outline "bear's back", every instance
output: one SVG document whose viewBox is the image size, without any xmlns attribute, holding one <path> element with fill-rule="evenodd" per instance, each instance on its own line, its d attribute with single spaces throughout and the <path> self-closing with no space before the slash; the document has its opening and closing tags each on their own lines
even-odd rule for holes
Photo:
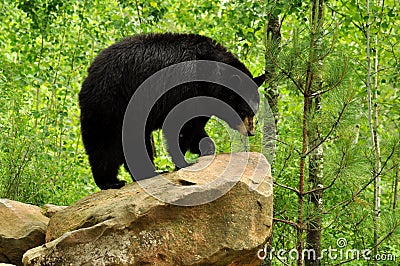
<svg viewBox="0 0 400 266">
<path fill-rule="evenodd" d="M 127 102 L 136 90 L 145 80 L 158 71 L 166 67 L 179 63 L 192 60 L 211 60 L 225 63 L 235 67 L 242 71 L 251 77 L 250 71 L 231 53 L 225 47 L 208 37 L 196 34 L 162 33 L 153 33 L 151 34 L 140 34 L 125 38 L 101 51 L 89 68 L 88 75 L 83 84 L 80 94 L 85 98 L 85 93 L 89 99 L 94 96 L 105 105 L 114 104 L 110 102 L 111 98 L 121 103 L 121 98 Z M 105 96 L 102 100 L 101 96 Z"/>
</svg>

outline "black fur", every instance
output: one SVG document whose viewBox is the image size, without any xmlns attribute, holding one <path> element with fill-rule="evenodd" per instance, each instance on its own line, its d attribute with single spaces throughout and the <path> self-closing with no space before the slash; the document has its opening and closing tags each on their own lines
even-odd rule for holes
<svg viewBox="0 0 400 266">
<path fill-rule="evenodd" d="M 127 38 L 103 50 L 95 59 L 88 71 L 88 76 L 84 81 L 79 96 L 79 100 L 81 111 L 81 130 L 84 144 L 96 184 L 102 189 L 123 187 L 124 182 L 117 180 L 118 168 L 123 164 L 127 167 L 122 148 L 122 125 L 125 111 L 132 95 L 143 81 L 156 72 L 168 66 L 178 63 L 191 60 L 210 60 L 226 63 L 240 70 L 252 78 L 249 70 L 232 54 L 213 40 L 203 36 L 192 34 L 171 34 L 157 34 L 139 35 Z M 254 112 L 229 90 L 217 89 L 204 83 L 199 82 L 175 88 L 162 97 L 152 110 L 146 125 L 146 146 L 150 159 L 153 160 L 152 146 L 150 136 L 152 131 L 161 128 L 166 116 L 173 107 L 184 100 L 199 95 L 213 96 L 229 103 L 239 114 L 254 116 Z M 204 129 L 209 117 L 198 117 L 188 122 L 182 129 L 179 140 L 180 149 L 184 153 L 189 150 L 200 155 L 199 142 L 208 136 Z M 206 140 L 203 145 L 203 155 L 214 153 L 213 143 Z M 262 76 L 254 79 L 259 86 L 266 78 Z"/>
</svg>

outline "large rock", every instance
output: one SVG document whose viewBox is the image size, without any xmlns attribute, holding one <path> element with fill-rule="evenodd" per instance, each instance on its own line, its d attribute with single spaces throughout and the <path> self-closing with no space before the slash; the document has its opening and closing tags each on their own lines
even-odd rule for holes
<svg viewBox="0 0 400 266">
<path fill-rule="evenodd" d="M 67 208 L 59 211 L 51 218 L 46 236 L 47 244 L 28 251 L 23 258 L 24 265 L 183 265 L 260 265 L 261 261 L 257 257 L 257 253 L 270 235 L 272 219 L 272 182 L 269 166 L 264 156 L 257 153 L 218 154 L 215 159 L 210 162 L 213 157 L 202 157 L 197 164 L 179 171 L 128 185 L 119 190 L 107 190 L 90 195 Z"/>
<path fill-rule="evenodd" d="M 45 236 L 47 224 L 49 219 L 41 214 L 41 208 L 35 206 L 22 203 L 6 199 L 0 199 L 0 263 L 11 263 L 17 265 L 22 265 L 22 255 L 28 250 L 41 245 L 45 243 Z"/>
</svg>

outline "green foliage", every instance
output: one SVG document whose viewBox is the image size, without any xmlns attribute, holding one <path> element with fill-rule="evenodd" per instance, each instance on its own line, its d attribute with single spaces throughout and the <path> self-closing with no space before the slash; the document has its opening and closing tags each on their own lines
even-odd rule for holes
<svg viewBox="0 0 400 266">
<path fill-rule="evenodd" d="M 254 20 L 252 16 L 256 11 L 261 14 L 261 5 L 255 1 L 248 11 L 248 6 L 243 3 L 238 5 L 228 2 L 221 4 L 217 1 L 183 3 L 179 1 L 91 1 L 61 2 L 57 0 L 47 1 L 22 1 L 6 1 L 2 3 L 1 30 L 0 43 L 2 48 L 1 59 L 2 64 L 0 85 L 2 93 L 0 118 L 1 134 L 1 162 L 0 170 L 3 177 L 0 182 L 0 196 L 40 205 L 44 203 L 69 204 L 85 195 L 97 190 L 93 182 L 80 137 L 79 120 L 79 109 L 77 103 L 77 96 L 88 66 L 99 51 L 117 40 L 129 35 L 142 32 L 188 31 L 201 33 L 215 38 L 230 47 L 232 51 L 240 55 L 251 53 L 259 55 L 254 48 L 260 46 L 254 39 L 254 33 L 258 31 L 258 37 L 262 34 L 262 19 Z M 215 129 L 210 125 L 210 133 L 217 141 L 218 152 L 230 152 L 230 143 L 226 142 L 228 134 Z M 161 150 L 155 161 L 160 171 L 172 171 L 173 167 L 165 150 Z M 236 27 L 230 31 L 226 31 L 225 23 L 230 23 L 233 15 L 248 29 L 242 32 L 242 27 Z M 262 62 L 256 66 L 255 60 L 242 59 L 251 63 L 261 71 Z M 120 178 L 129 179 L 126 172 L 122 169 Z M 236 13 L 236 7 L 240 8 L 246 16 L 241 16 Z M 245 43 L 246 49 L 242 50 L 242 45 L 237 46 L 238 40 Z M 196 156 L 188 154 L 188 159 L 195 160 Z"/>
<path fill-rule="evenodd" d="M 203 1 L 153 0 L 82 1 L 36 0 L 4 0 L 0 5 L 2 12 L 0 19 L 0 63 L 0 196 L 40 205 L 47 203 L 67 205 L 96 190 L 80 137 L 78 100 L 77 96 L 89 65 L 98 52 L 118 40 L 133 34 L 149 32 L 187 32 L 204 34 L 217 40 L 241 59 L 255 76 L 262 73 L 267 62 L 274 65 L 277 71 L 273 81 L 278 85 L 280 121 L 278 125 L 278 138 L 273 175 L 277 183 L 291 187 L 298 187 L 300 154 L 302 143 L 301 125 L 303 108 L 303 96 L 300 90 L 308 70 L 308 58 L 313 58 L 312 70 L 319 83 L 315 83 L 314 91 L 328 90 L 321 97 L 321 110 L 315 113 L 313 119 L 319 126 L 322 137 L 330 134 L 324 145 L 324 185 L 334 184 L 324 194 L 323 247 L 336 247 L 336 239 L 345 236 L 351 248 L 371 248 L 373 242 L 371 166 L 372 152 L 370 147 L 365 84 L 365 27 L 367 18 L 370 22 L 372 35 L 379 38 L 373 49 L 379 50 L 378 98 L 382 161 L 382 207 L 380 227 L 382 240 L 380 251 L 400 255 L 399 232 L 399 211 L 392 209 L 394 197 L 394 182 L 399 159 L 400 92 L 399 87 L 399 7 L 394 0 L 384 1 L 383 7 L 372 4 L 370 17 L 366 17 L 366 7 L 363 1 L 326 1 L 324 30 L 317 34 L 317 48 L 310 54 L 310 2 L 298 1 L 236 1 L 214 0 Z M 222 121 L 212 118 L 205 129 L 216 143 L 217 153 L 248 150 L 266 153 L 262 138 L 265 117 L 258 115 L 256 136 L 247 142 Z M 292 222 L 297 216 L 297 195 L 277 185 L 274 192 L 275 218 Z M 274 223 L 274 248 L 289 250 L 296 245 L 295 228 L 282 223 Z M 265 26 L 270 15 L 279 15 L 283 18 L 281 46 L 265 48 Z M 161 133 L 156 131 L 153 138 L 157 149 L 156 166 L 160 172 L 173 171 L 174 167 L 168 156 Z M 120 177 L 130 182 L 129 174 L 121 168 Z M 339 122 L 335 123 L 345 103 L 349 103 Z M 187 152 L 186 158 L 193 163 L 198 157 Z M 353 262 L 348 265 L 366 265 L 363 261 Z"/>
<path fill-rule="evenodd" d="M 309 18 L 305 16 L 301 24 L 301 13 L 308 14 L 307 10 L 296 12 L 294 16 L 286 17 L 282 27 L 282 45 L 278 58 L 267 54 L 267 58 L 273 62 L 279 74 L 276 78 L 279 83 L 279 104 L 281 117 L 278 128 L 279 132 L 275 170 L 275 182 L 289 187 L 298 188 L 300 155 L 302 136 L 301 132 L 303 97 L 307 72 L 312 71 L 315 82 L 312 92 L 324 92 L 321 96 L 321 110 L 312 110 L 313 117 L 307 117 L 317 124 L 322 137 L 330 135 L 323 144 L 324 153 L 323 158 L 323 185 L 330 188 L 324 190 L 323 203 L 324 208 L 322 248 L 331 246 L 336 247 L 336 240 L 344 236 L 349 242 L 349 248 L 373 249 L 373 177 L 371 171 L 373 164 L 373 153 L 370 142 L 367 114 L 366 92 L 364 80 L 366 80 L 365 37 L 363 30 L 366 17 L 359 16 L 365 11 L 364 7 L 345 2 L 327 3 L 331 16 L 325 17 L 323 32 L 315 32 L 315 49 L 310 49 L 312 27 L 309 23 Z M 392 2 L 386 3 L 383 8 L 373 7 L 374 20 L 371 27 L 379 38 L 374 47 L 379 50 L 379 72 L 372 75 L 378 75 L 379 134 L 381 138 L 381 161 L 388 163 L 383 168 L 381 185 L 384 192 L 381 197 L 380 238 L 388 241 L 378 247 L 381 253 L 398 253 L 399 212 L 393 210 L 393 198 L 395 194 L 393 188 L 395 172 L 389 165 L 391 161 L 396 167 L 398 158 L 393 152 L 398 149 L 399 132 L 397 111 L 388 113 L 392 106 L 399 107 L 395 95 L 398 95 L 398 73 L 395 66 L 399 58 L 398 49 L 389 48 L 399 43 L 393 40 L 398 34 L 399 22 L 388 15 L 399 9 Z M 297 195 L 277 185 L 274 192 L 274 207 L 275 217 L 281 220 L 297 222 Z M 293 227 L 279 223 L 274 229 L 274 238 L 273 247 L 288 250 L 296 246 Z M 390 28 L 378 26 L 387 18 L 391 18 Z M 304 217 L 313 217 L 312 206 L 308 206 Z M 287 229 L 292 237 L 288 249 L 287 244 Z M 350 265 L 366 265 L 364 261 L 357 262 L 351 261 Z M 338 123 L 336 122 L 345 104 L 348 104 Z M 333 263 L 325 258 L 324 263 Z M 397 240 L 393 240 L 393 235 L 397 235 Z M 348 15 L 354 20 L 348 21 Z M 309 68 L 309 61 L 314 63 Z M 384 237 L 392 237 L 389 241 Z"/>
</svg>

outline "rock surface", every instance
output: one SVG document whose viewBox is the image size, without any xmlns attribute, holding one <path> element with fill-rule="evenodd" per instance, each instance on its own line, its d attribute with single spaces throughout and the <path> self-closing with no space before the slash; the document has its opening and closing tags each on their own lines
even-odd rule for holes
<svg viewBox="0 0 400 266">
<path fill-rule="evenodd" d="M 0 199 L 0 263 L 10 263 L 16 265 L 22 265 L 22 257 L 25 252 L 30 249 L 41 245 L 45 243 L 46 228 L 49 220 L 47 217 L 43 216 L 39 207 L 10 200 L 6 199 Z"/>
<path fill-rule="evenodd" d="M 66 206 L 59 206 L 51 204 L 45 204 L 42 208 L 42 214 L 49 218 L 50 218 L 56 214 L 54 213 L 58 213 L 57 212 L 66 208 L 68 207 Z"/>
<path fill-rule="evenodd" d="M 24 265 L 183 265 L 260 265 L 261 261 L 257 257 L 257 252 L 263 245 L 271 233 L 272 214 L 272 180 L 269 166 L 264 156 L 257 153 L 238 153 L 204 157 L 200 158 L 199 163 L 179 171 L 128 185 L 118 190 L 101 191 L 84 198 L 68 208 L 59 211 L 51 218 L 46 235 L 47 244 L 28 251 L 23 258 Z"/>
</svg>

